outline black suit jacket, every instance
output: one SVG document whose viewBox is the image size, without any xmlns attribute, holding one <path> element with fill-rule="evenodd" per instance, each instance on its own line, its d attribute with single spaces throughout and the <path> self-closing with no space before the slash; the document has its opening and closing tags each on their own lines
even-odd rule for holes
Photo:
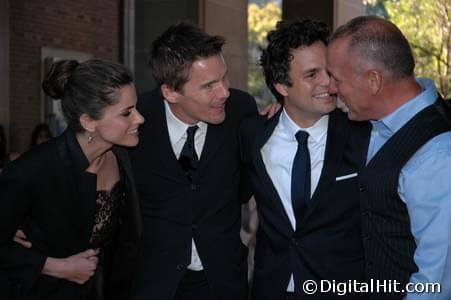
<svg viewBox="0 0 451 300">
<path fill-rule="evenodd" d="M 80 285 L 61 279 L 42 275 L 41 271 L 47 257 L 64 258 L 88 249 L 94 221 L 96 195 L 96 176 L 85 171 L 89 164 L 72 132 L 68 130 L 60 136 L 42 145 L 38 146 L 7 166 L 0 178 L 0 253 L 1 299 L 11 299 L 15 297 L 19 299 L 82 299 Z M 118 245 L 115 251 L 116 258 L 113 266 L 112 285 L 106 289 L 111 293 L 108 299 L 123 299 L 126 294 L 134 264 L 140 232 L 140 219 L 139 208 L 127 151 L 120 148 L 113 148 L 114 152 L 125 172 L 126 188 L 126 206 L 122 216 L 118 239 Z M 14 235 L 20 225 L 33 245 L 31 249 L 27 249 L 12 241 Z"/>
<path fill-rule="evenodd" d="M 191 239 L 194 238 L 214 299 L 244 299 L 247 285 L 247 249 L 240 241 L 240 201 L 250 197 L 250 187 L 242 182 L 238 137 L 239 122 L 245 117 L 256 113 L 255 100 L 248 94 L 231 88 L 229 98 L 226 103 L 226 117 L 224 122 L 218 125 L 208 125 L 206 139 L 197 170 L 191 182 L 186 177 L 173 151 L 168 132 L 164 103 L 160 89 L 139 96 L 138 109 L 147 120 L 140 130 L 140 145 L 131 151 L 131 158 L 142 209 L 143 229 L 141 253 L 135 280 L 133 299 L 172 299 L 178 284 L 191 260 Z"/>
<path fill-rule="evenodd" d="M 342 281 L 353 279 L 361 282 L 364 277 L 364 257 L 361 238 L 359 199 L 357 177 L 336 181 L 337 177 L 356 173 L 360 165 L 364 160 L 365 151 L 362 137 L 367 133 L 369 128 L 350 123 L 341 111 L 336 110 L 330 114 L 324 164 L 318 185 L 308 205 L 297 232 L 293 229 L 276 190 L 266 170 L 260 151 L 271 135 L 279 120 L 280 113 L 269 120 L 259 117 L 248 120 L 243 124 L 240 135 L 242 146 L 242 155 L 251 180 L 256 201 L 259 219 L 255 257 L 255 267 L 253 293 L 254 299 L 283 299 L 291 275 L 293 271 L 297 295 L 305 296 L 298 287 L 306 280 L 315 280 L 319 284 L 322 279 Z M 315 298 L 322 299 L 332 298 L 335 296 L 317 293 Z M 350 294 L 345 299 L 351 299 Z"/>
</svg>

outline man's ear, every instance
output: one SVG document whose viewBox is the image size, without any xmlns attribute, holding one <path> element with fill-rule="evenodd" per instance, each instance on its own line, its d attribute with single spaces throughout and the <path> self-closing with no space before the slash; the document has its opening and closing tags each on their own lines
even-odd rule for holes
<svg viewBox="0 0 451 300">
<path fill-rule="evenodd" d="M 160 88 L 163 96 L 169 103 L 173 104 L 178 102 L 178 98 L 179 94 L 175 89 L 171 87 L 166 84 L 162 84 Z"/>
<path fill-rule="evenodd" d="M 288 95 L 288 90 L 287 92 L 288 87 L 284 84 L 279 83 L 275 83 L 274 86 L 274 87 L 277 91 L 280 94 L 285 97 L 289 96 Z"/>
<path fill-rule="evenodd" d="M 377 70 L 369 70 L 367 74 L 367 82 L 369 90 L 372 95 L 376 95 L 378 93 L 382 86 L 383 77 L 381 73 Z"/>
<path fill-rule="evenodd" d="M 80 117 L 80 123 L 83 128 L 86 132 L 91 133 L 91 134 L 95 132 L 97 124 L 97 121 L 92 118 L 86 114 L 82 114 Z"/>
</svg>

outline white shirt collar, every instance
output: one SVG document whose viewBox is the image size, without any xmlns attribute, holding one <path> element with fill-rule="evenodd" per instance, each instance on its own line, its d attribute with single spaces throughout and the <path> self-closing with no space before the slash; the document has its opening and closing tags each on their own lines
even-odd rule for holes
<svg viewBox="0 0 451 300">
<path fill-rule="evenodd" d="M 294 141 L 295 139 L 295 135 L 299 130 L 303 130 L 308 132 L 310 137 L 318 144 L 327 133 L 328 125 L 329 115 L 327 114 L 323 116 L 309 128 L 302 128 L 297 125 L 290 117 L 284 108 L 282 112 L 280 117 L 280 121 L 287 131 L 287 134 L 291 135 Z"/>
<path fill-rule="evenodd" d="M 186 133 L 187 128 L 194 125 L 196 125 L 200 128 L 196 131 L 196 135 L 201 133 L 205 133 L 207 129 L 207 123 L 200 121 L 197 124 L 187 124 L 182 121 L 174 115 L 167 101 L 164 101 L 165 105 L 166 117 L 169 134 L 172 145 L 176 144 Z"/>
</svg>

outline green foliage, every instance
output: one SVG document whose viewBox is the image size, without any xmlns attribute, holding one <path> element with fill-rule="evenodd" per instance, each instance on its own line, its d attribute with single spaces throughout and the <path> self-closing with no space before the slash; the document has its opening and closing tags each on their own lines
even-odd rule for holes
<svg viewBox="0 0 451 300">
<path fill-rule="evenodd" d="M 281 17 L 281 9 L 279 5 L 275 2 L 268 2 L 267 4 L 260 6 L 258 4 L 252 3 L 248 5 L 248 24 L 249 32 L 248 37 L 249 43 L 254 43 L 258 45 L 263 45 L 266 39 L 267 33 L 274 28 L 277 22 Z"/>
<path fill-rule="evenodd" d="M 277 22 L 281 19 L 282 13 L 280 5 L 275 1 L 269 1 L 264 4 L 249 3 L 248 8 L 248 31 L 249 53 L 248 85 L 249 92 L 255 96 L 260 106 L 264 105 L 272 101 L 272 96 L 265 84 L 264 77 L 261 69 L 258 65 L 259 58 L 261 53 L 261 48 L 265 45 L 267 33 L 276 27 Z"/>
<path fill-rule="evenodd" d="M 451 4 L 451 0 L 424 0 L 420 1 L 414 0 L 366 0 L 367 12 L 382 5 L 387 13 L 386 17 L 396 24 L 406 36 L 412 47 L 416 61 L 416 76 L 432 78 L 436 83 L 441 93 L 447 98 L 451 97 L 451 25 L 450 20 Z"/>
<path fill-rule="evenodd" d="M 363 2 L 365 6 L 365 11 L 367 15 L 377 15 L 386 18 L 388 17 L 388 14 L 385 8 L 384 4 L 385 0 L 364 0 Z"/>
</svg>

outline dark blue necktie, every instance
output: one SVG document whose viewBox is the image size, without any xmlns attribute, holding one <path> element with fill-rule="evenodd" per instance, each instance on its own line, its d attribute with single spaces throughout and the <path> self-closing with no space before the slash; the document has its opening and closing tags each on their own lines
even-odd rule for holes
<svg viewBox="0 0 451 300">
<path fill-rule="evenodd" d="M 198 158 L 197 154 L 195 150 L 195 133 L 199 126 L 195 125 L 196 126 L 191 126 L 187 128 L 187 138 L 185 143 L 181 151 L 179 158 L 179 162 L 184 170 L 187 177 L 191 180 L 193 174 L 197 168 L 198 164 Z"/>
<path fill-rule="evenodd" d="M 310 198 L 310 179 L 311 175 L 310 164 L 310 157 L 307 145 L 307 142 L 309 135 L 306 131 L 299 130 L 295 136 L 298 142 L 298 148 L 293 162 L 291 182 L 291 194 L 293 209 L 296 219 L 296 224 L 299 224 L 304 214 L 307 203 Z"/>
</svg>

